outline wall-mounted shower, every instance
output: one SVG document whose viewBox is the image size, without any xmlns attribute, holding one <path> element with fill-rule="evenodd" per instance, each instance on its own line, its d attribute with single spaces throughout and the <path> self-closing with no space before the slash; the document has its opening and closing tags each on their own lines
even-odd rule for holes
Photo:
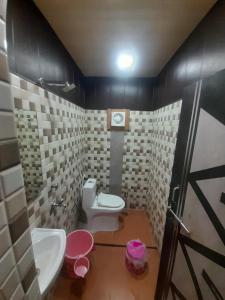
<svg viewBox="0 0 225 300">
<path fill-rule="evenodd" d="M 44 88 L 46 85 L 51 86 L 55 86 L 62 87 L 63 92 L 67 93 L 71 91 L 76 88 L 76 86 L 73 82 L 71 85 L 68 81 L 64 83 L 65 82 L 53 82 L 47 81 L 40 77 L 38 80 L 38 83 Z"/>
</svg>

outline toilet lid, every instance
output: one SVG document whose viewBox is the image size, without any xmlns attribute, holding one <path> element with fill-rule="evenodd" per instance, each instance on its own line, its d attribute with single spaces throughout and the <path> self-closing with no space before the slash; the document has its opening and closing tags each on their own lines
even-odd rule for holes
<svg viewBox="0 0 225 300">
<path fill-rule="evenodd" d="M 123 205 L 123 199 L 117 196 L 109 194 L 99 193 L 97 201 L 99 206 L 115 208 L 119 207 Z"/>
</svg>

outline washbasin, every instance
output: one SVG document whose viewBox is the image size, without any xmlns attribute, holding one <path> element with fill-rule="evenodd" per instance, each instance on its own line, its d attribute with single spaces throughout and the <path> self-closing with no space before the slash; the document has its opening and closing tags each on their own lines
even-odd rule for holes
<svg viewBox="0 0 225 300">
<path fill-rule="evenodd" d="M 59 229 L 55 229 L 33 228 L 31 233 L 34 255 L 35 262 L 38 273 L 38 279 L 41 295 L 43 299 L 50 289 L 57 277 L 61 269 L 63 263 L 66 245 L 66 234 L 64 230 Z"/>
</svg>

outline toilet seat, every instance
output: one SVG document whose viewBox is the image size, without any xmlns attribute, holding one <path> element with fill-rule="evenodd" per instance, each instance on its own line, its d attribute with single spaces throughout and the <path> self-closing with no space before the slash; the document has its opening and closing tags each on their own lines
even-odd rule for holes
<svg viewBox="0 0 225 300">
<path fill-rule="evenodd" d="M 114 208 L 118 208 L 124 205 L 124 203 L 123 199 L 118 196 L 109 194 L 101 193 L 97 196 L 97 202 L 98 206 L 103 207 Z"/>
</svg>

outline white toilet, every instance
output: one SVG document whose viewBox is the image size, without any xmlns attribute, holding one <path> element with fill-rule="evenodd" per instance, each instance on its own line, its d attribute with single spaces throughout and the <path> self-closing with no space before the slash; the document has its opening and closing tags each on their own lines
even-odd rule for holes
<svg viewBox="0 0 225 300">
<path fill-rule="evenodd" d="M 83 192 L 82 207 L 86 214 L 87 218 L 87 222 L 86 229 L 92 232 L 103 231 L 115 231 L 119 229 L 119 215 L 125 206 L 125 203 L 123 199 L 119 197 L 114 195 L 101 193 L 98 195 L 96 195 L 96 179 L 89 178 L 85 183 L 83 187 Z"/>
</svg>

